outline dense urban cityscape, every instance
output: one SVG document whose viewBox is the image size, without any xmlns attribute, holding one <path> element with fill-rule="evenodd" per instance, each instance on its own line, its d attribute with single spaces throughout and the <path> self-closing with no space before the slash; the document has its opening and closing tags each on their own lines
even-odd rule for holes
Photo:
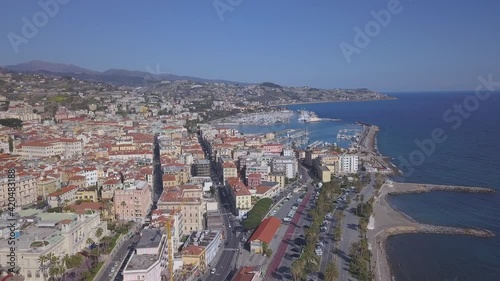
<svg viewBox="0 0 500 281">
<path fill-rule="evenodd" d="M 366 141 L 370 125 L 347 149 L 331 145 L 300 147 L 273 132 L 262 134 L 244 134 L 236 129 L 222 126 L 224 117 L 240 116 L 237 123 L 256 123 L 254 115 L 268 120 L 268 124 L 283 122 L 294 114 L 271 104 L 304 102 L 303 98 L 284 98 L 270 102 L 269 98 L 284 90 L 279 86 L 271 83 L 241 87 L 228 84 L 167 81 L 141 87 L 119 86 L 80 80 L 73 77 L 50 74 L 19 72 L 3 69 L 0 74 L 1 128 L 0 143 L 3 177 L 1 181 L 2 233 L 0 259 L 4 272 L 15 272 L 19 280 L 57 280 L 67 278 L 93 280 L 258 280 L 277 275 L 284 279 L 330 274 L 337 269 L 332 251 L 340 240 L 342 212 L 359 191 L 371 182 L 369 172 L 389 172 L 391 168 L 370 158 Z M 366 90 L 337 90 L 329 99 L 385 99 L 389 97 Z M 9 222 L 15 220 L 16 257 L 15 269 L 8 270 Z M 309 259 L 301 265 L 306 270 L 296 271 L 301 253 Z M 339 204 L 326 206 L 321 192 Z M 11 200 L 15 200 L 15 209 L 9 210 Z M 6 175 L 12 170 L 14 181 Z M 11 185 L 16 187 L 15 192 L 10 192 Z M 320 214 L 324 218 L 316 225 Z M 366 173 L 359 174 L 361 166 Z"/>
</svg>

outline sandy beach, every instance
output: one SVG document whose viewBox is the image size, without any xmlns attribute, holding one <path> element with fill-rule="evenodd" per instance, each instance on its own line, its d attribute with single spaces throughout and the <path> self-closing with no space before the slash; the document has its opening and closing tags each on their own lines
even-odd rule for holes
<svg viewBox="0 0 500 281">
<path fill-rule="evenodd" d="M 405 183 L 391 182 L 389 181 L 384 184 L 375 198 L 373 215 L 370 221 L 367 233 L 367 237 L 372 250 L 372 271 L 376 281 L 387 281 L 393 278 L 386 251 L 387 240 L 390 236 L 403 234 L 420 233 L 455 235 L 465 235 L 488 238 L 495 236 L 492 232 L 482 229 L 464 228 L 422 224 L 416 222 L 411 218 L 393 208 L 387 200 L 388 195 L 429 192 L 436 191 L 465 192 L 472 193 L 494 193 L 495 190 L 488 188 L 436 185 Z"/>
<path fill-rule="evenodd" d="M 374 197 L 373 213 L 369 221 L 367 228 L 367 236 L 372 254 L 371 265 L 374 276 L 374 280 L 381 281 L 393 280 L 391 269 L 386 252 L 387 240 L 390 236 L 403 234 L 420 233 L 452 235 L 465 235 L 488 238 L 495 235 L 488 230 L 431 225 L 418 223 L 410 217 L 403 213 L 393 208 L 387 199 L 387 195 L 409 194 L 413 194 L 437 191 L 475 193 L 495 193 L 494 189 L 488 188 L 459 186 L 405 183 L 395 182 L 387 180 Z M 400 174 L 400 172 L 390 159 L 380 154 L 377 148 L 377 134 L 380 130 L 378 126 L 368 124 L 361 122 L 357 122 L 364 127 L 359 144 L 360 152 L 365 161 L 372 163 L 373 167 L 384 170 L 386 175 L 391 175 Z"/>
</svg>

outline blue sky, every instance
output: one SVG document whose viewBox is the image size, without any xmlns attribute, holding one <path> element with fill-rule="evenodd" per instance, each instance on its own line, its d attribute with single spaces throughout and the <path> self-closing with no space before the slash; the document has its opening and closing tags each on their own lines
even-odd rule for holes
<svg viewBox="0 0 500 281">
<path fill-rule="evenodd" d="M 216 0 L 224 4 L 237 3 L 230 11 L 226 11 L 221 19 L 215 9 L 213 0 L 198 1 L 194 0 L 133 1 L 125 0 L 70 0 L 59 7 L 59 11 L 25 43 L 20 43 L 16 54 L 8 37 L 9 33 L 22 36 L 23 16 L 33 23 L 33 16 L 42 9 L 37 1 L 2 0 L 0 4 L 0 65 L 9 65 L 36 59 L 54 62 L 69 63 L 95 70 L 118 68 L 137 70 L 155 69 L 158 64 L 160 72 L 247 82 L 270 81 L 285 85 L 331 88 L 337 87 L 348 88 L 366 87 L 380 91 L 457 90 L 475 89 L 478 75 L 492 74 L 500 81 L 500 0 L 400 0 L 401 13 L 392 14 L 389 24 L 371 39 L 370 43 L 351 56 L 351 63 L 347 61 L 339 46 L 343 42 L 354 46 L 355 26 L 363 28 L 374 19 L 370 12 L 385 9 L 392 0 Z M 46 3 L 57 0 L 39 0 Z"/>
</svg>

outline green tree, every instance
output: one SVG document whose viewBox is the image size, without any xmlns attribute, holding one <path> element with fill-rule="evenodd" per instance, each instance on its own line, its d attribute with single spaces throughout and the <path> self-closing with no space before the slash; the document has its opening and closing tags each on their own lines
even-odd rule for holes
<svg viewBox="0 0 500 281">
<path fill-rule="evenodd" d="M 271 248 L 267 248 L 269 249 L 265 249 L 267 250 L 264 252 L 267 257 L 270 258 L 272 256 L 273 252 Z"/>
<path fill-rule="evenodd" d="M 247 229 L 253 229 L 257 227 L 262 221 L 264 217 L 269 210 L 273 203 L 272 199 L 268 198 L 264 198 L 260 200 L 259 200 L 248 213 L 247 216 L 247 220 L 246 218 L 243 222 L 243 226 Z"/>
<path fill-rule="evenodd" d="M 125 219 L 125 209 L 126 205 L 127 205 L 125 201 L 123 201 L 121 202 L 122 210 L 122 216 L 121 220 L 122 218 L 122 223 L 124 223 Z"/>
<path fill-rule="evenodd" d="M 336 264 L 335 259 L 334 260 L 327 264 L 327 265 L 324 276 L 324 280 L 327 281 L 337 281 L 339 276 L 339 274 L 338 269 Z"/>
<path fill-rule="evenodd" d="M 97 244 L 97 254 L 99 257 L 100 249 L 100 243 L 101 245 L 100 240 L 101 240 L 100 237 L 102 237 L 103 233 L 103 230 L 100 226 L 96 231 L 96 233 L 95 234 L 99 242 Z"/>
<path fill-rule="evenodd" d="M 22 128 L 22 120 L 21 120 L 17 118 L 8 118 L 4 119 L 0 119 L 0 125 L 2 125 L 8 127 L 19 129 Z"/>
<path fill-rule="evenodd" d="M 9 147 L 9 151 L 11 154 L 14 150 L 14 142 L 13 138 L 9 136 L 8 143 Z"/>
<path fill-rule="evenodd" d="M 302 280 L 304 276 L 304 269 L 305 265 L 303 260 L 301 259 L 297 259 L 292 262 L 291 271 L 293 280 L 298 281 L 298 280 Z"/>
<path fill-rule="evenodd" d="M 67 269 L 70 270 L 70 273 L 74 271 L 74 269 L 79 267 L 82 264 L 83 260 L 82 256 L 78 254 L 70 256 L 71 255 L 66 254 L 62 259 L 62 261 Z"/>
<path fill-rule="evenodd" d="M 44 278 L 45 281 L 47 277 L 47 273 L 49 258 L 45 255 L 40 255 L 38 259 L 39 267 L 39 269 L 41 273 Z"/>
</svg>

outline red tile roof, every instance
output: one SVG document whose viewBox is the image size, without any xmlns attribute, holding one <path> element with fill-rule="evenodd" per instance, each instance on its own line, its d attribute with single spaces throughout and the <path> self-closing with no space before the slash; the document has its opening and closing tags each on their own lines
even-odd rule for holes
<svg viewBox="0 0 500 281">
<path fill-rule="evenodd" d="M 252 281 L 256 273 L 256 271 L 254 267 L 252 266 L 247 266 L 239 269 L 232 280 L 235 281 Z"/>
<path fill-rule="evenodd" d="M 171 175 L 167 174 L 162 176 L 162 181 L 174 181 L 176 180 L 176 176 L 175 175 Z"/>
<path fill-rule="evenodd" d="M 199 256 L 204 250 L 204 248 L 198 246 L 190 245 L 186 247 L 182 252 L 183 255 L 194 255 Z"/>
<path fill-rule="evenodd" d="M 77 186 L 73 185 L 69 185 L 69 186 L 62 188 L 48 195 L 53 197 L 61 195 L 67 192 L 69 192 L 78 188 Z"/>
<path fill-rule="evenodd" d="M 269 244 L 273 238 L 273 237 L 279 228 L 281 224 L 281 220 L 276 217 L 270 217 L 265 219 L 264 219 L 260 225 L 258 227 L 250 238 L 249 241 L 259 240 L 260 241 Z"/>
<path fill-rule="evenodd" d="M 256 187 L 257 194 L 264 194 L 270 190 L 272 188 L 267 186 L 261 185 L 260 185 Z"/>
</svg>

